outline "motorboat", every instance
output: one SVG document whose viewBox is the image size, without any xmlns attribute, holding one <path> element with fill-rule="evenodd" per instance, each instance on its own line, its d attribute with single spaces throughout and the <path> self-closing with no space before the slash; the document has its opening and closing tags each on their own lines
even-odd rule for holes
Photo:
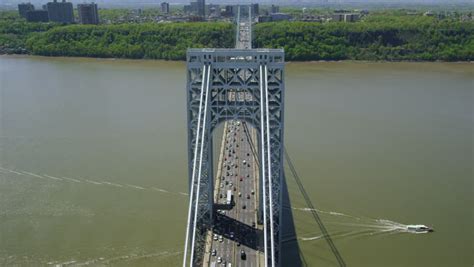
<svg viewBox="0 0 474 267">
<path fill-rule="evenodd" d="M 407 225 L 407 230 L 411 232 L 421 233 L 432 232 L 435 230 L 425 225 Z"/>
</svg>

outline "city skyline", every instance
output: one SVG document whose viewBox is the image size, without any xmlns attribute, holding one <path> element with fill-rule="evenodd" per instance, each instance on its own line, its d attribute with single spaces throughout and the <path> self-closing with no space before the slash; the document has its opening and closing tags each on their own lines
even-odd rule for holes
<svg viewBox="0 0 474 267">
<path fill-rule="evenodd" d="M 244 4 L 253 3 L 268 4 L 291 5 L 306 4 L 304 5 L 319 4 L 365 4 L 363 3 L 372 4 L 444 4 L 471 3 L 473 1 L 465 0 L 315 0 L 272 0 L 228 0 L 224 1 L 214 0 L 208 0 L 207 3 L 218 4 Z M 111 5 L 132 4 L 154 4 L 158 5 L 162 2 L 158 1 L 142 0 L 138 1 L 130 0 L 99 0 L 93 1 L 75 0 L 67 1 L 76 4 L 81 4 L 87 2 L 93 2 L 99 4 Z M 28 1 L 20 0 L 4 0 L 3 4 L 17 4 L 29 2 L 33 4 L 43 4 L 50 1 L 46 0 L 32 0 Z M 168 0 L 167 2 L 173 5 L 180 4 L 188 4 L 192 1 L 186 0 Z"/>
</svg>

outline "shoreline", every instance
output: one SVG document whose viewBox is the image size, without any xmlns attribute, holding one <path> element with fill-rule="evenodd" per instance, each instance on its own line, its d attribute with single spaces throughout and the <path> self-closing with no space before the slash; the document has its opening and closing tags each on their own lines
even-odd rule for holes
<svg viewBox="0 0 474 267">
<path fill-rule="evenodd" d="M 284 61 L 288 64 L 299 63 L 442 63 L 465 64 L 474 64 L 474 61 L 445 61 L 437 60 L 433 61 L 413 60 L 360 60 L 349 59 L 345 60 L 319 60 L 297 61 Z M 177 60 L 155 59 L 151 59 L 143 58 L 139 59 L 129 58 L 119 58 L 97 57 L 86 57 L 64 56 L 50 56 L 27 54 L 9 54 L 5 53 L 0 55 L 0 57 L 29 57 L 42 58 L 65 59 L 88 59 L 92 60 L 113 61 L 137 61 L 158 62 L 162 62 L 185 63 L 185 60 Z"/>
</svg>

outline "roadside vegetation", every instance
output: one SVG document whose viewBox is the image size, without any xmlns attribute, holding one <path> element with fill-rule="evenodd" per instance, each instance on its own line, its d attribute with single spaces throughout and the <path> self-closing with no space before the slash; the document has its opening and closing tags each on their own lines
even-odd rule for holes
<svg viewBox="0 0 474 267">
<path fill-rule="evenodd" d="M 474 61 L 474 21 L 464 22 L 447 19 L 439 20 L 433 17 L 419 16 L 374 15 L 365 17 L 362 21 L 351 23 L 338 22 L 330 23 L 306 22 L 288 22 L 262 23 L 255 26 L 254 43 L 257 47 L 276 48 L 285 48 L 287 60 L 299 61 L 318 60 L 398 60 L 429 61 L 441 60 L 446 61 Z"/>
<path fill-rule="evenodd" d="M 292 61 L 327 60 L 343 60 L 446 61 L 474 61 L 474 20 L 462 21 L 456 17 L 441 18 L 419 15 L 408 15 L 402 11 L 384 11 L 371 13 L 360 21 L 352 23 L 336 22 L 321 23 L 317 22 L 284 22 L 260 23 L 254 26 L 254 47 L 277 48 L 284 48 L 286 52 L 286 59 Z M 16 12 L 0 12 L 0 54 L 29 54 L 54 56 L 114 57 L 118 58 L 184 60 L 187 47 L 196 47 L 233 48 L 235 41 L 235 28 L 231 23 L 221 22 L 171 23 L 129 23 L 90 25 L 63 25 L 52 23 L 29 23 L 19 17 Z M 112 10 L 108 16 L 112 17 L 116 15 Z"/>
<path fill-rule="evenodd" d="M 186 56 L 186 48 L 191 47 L 201 48 L 210 47 L 221 48 L 234 46 L 234 26 L 229 23 L 178 23 L 156 24 L 142 24 L 96 25 L 73 25 L 54 28 L 43 33 L 32 35 L 26 42 L 26 47 L 32 54 L 50 56 L 74 56 L 97 57 L 107 57 L 141 59 L 152 59 L 183 60 Z"/>
</svg>

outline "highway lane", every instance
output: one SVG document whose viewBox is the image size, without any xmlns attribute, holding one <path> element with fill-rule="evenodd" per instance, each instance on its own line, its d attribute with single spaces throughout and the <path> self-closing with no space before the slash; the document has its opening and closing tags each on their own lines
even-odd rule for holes
<svg viewBox="0 0 474 267">
<path fill-rule="evenodd" d="M 256 229 L 257 195 L 257 175 L 255 165 L 256 161 L 251 151 L 251 147 L 245 129 L 240 121 L 232 121 L 227 124 L 225 145 L 221 169 L 221 175 L 216 180 L 217 198 L 216 202 L 222 204 L 226 203 L 228 190 L 231 190 L 233 197 L 233 203 L 230 209 L 217 210 L 216 226 L 212 235 L 212 241 L 209 249 L 205 250 L 211 254 L 209 263 L 211 267 L 214 261 L 216 265 L 219 261 L 221 266 L 228 266 L 229 262 L 233 266 L 258 266 L 258 252 L 256 249 L 258 242 L 258 237 L 254 231 L 248 229 Z M 240 257 L 242 249 L 245 253 L 245 258 Z M 250 137 L 255 134 L 249 133 Z M 214 249 L 216 255 L 213 256 Z"/>
</svg>

